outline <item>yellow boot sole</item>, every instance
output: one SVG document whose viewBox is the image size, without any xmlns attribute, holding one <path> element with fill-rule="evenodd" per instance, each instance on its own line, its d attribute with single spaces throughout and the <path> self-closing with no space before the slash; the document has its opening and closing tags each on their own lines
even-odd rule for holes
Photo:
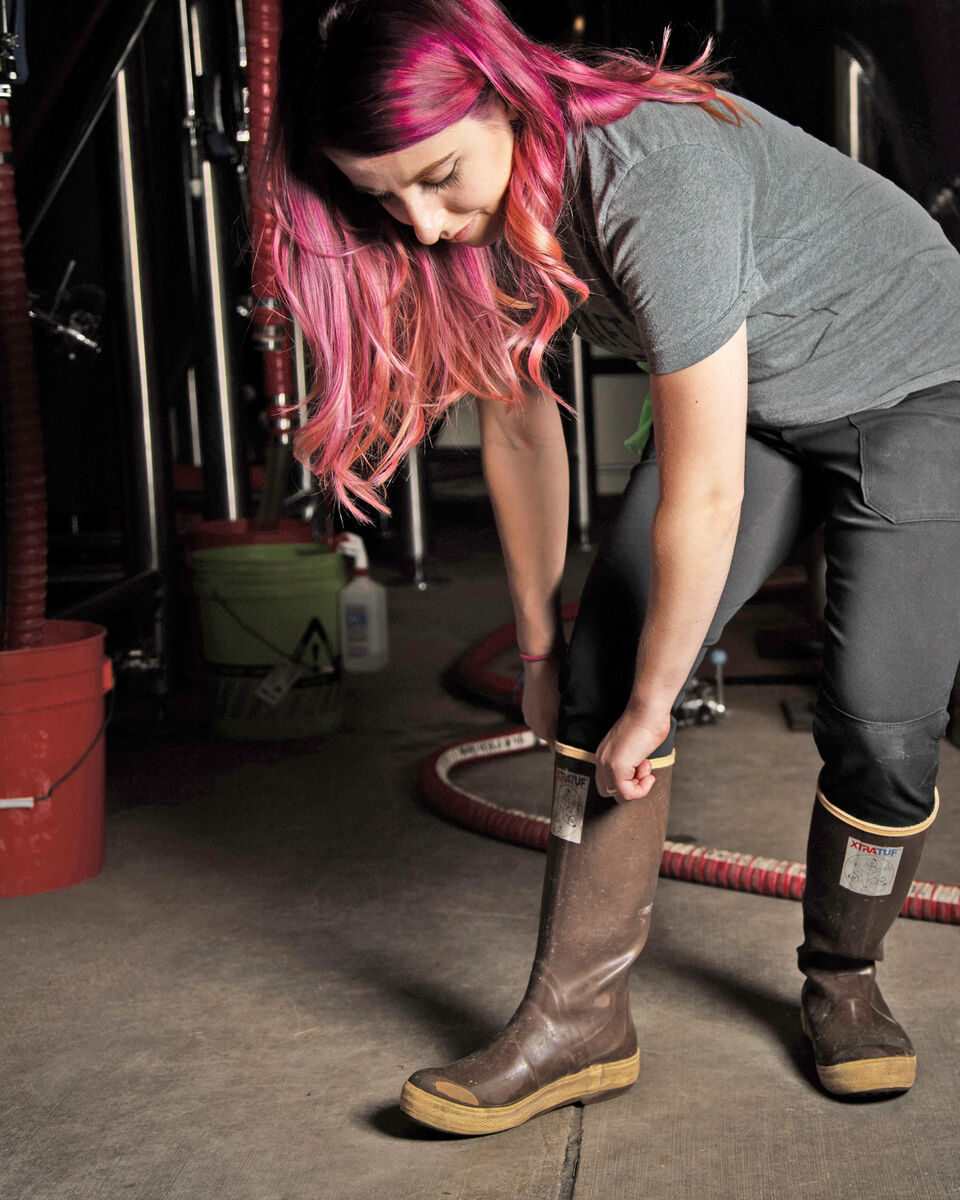
<svg viewBox="0 0 960 1200">
<path fill-rule="evenodd" d="M 916 1075 L 916 1056 L 895 1056 L 883 1058 L 857 1060 L 832 1066 L 817 1066 L 817 1071 L 821 1084 L 831 1093 L 839 1095 L 850 1095 L 905 1091 L 913 1085 Z"/>
<path fill-rule="evenodd" d="M 436 1096 L 408 1082 L 403 1086 L 400 1102 L 401 1111 L 415 1120 L 432 1128 L 452 1133 L 477 1135 L 497 1132 L 515 1127 L 543 1112 L 575 1102 L 591 1102 L 608 1098 L 635 1083 L 639 1072 L 639 1050 L 629 1058 L 608 1063 L 595 1064 L 573 1074 L 565 1076 L 508 1105 L 492 1107 L 474 1107 Z"/>
<path fill-rule="evenodd" d="M 834 1065 L 823 1066 L 816 1064 L 817 1074 L 822 1085 L 827 1091 L 837 1095 L 865 1095 L 908 1090 L 915 1083 L 917 1061 L 915 1056 L 900 1055 L 887 1057 L 860 1059 Z M 802 1031 L 812 1041 L 805 1015 L 801 1014 Z"/>
</svg>

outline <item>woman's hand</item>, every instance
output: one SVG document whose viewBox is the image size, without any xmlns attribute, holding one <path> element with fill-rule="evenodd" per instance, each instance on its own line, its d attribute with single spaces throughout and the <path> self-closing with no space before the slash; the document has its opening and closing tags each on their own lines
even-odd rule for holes
<svg viewBox="0 0 960 1200">
<path fill-rule="evenodd" d="M 542 739 L 552 744 L 556 741 L 558 712 L 560 703 L 559 676 L 561 661 L 559 656 L 553 655 L 543 661 L 524 662 L 524 678 L 522 698 L 522 713 L 526 725 Z"/>
<path fill-rule="evenodd" d="M 652 718 L 629 706 L 601 742 L 596 755 L 596 786 L 600 796 L 614 796 L 618 803 L 641 798 L 649 792 L 655 782 L 649 756 L 666 738 L 670 729 L 669 712 L 662 718 Z"/>
</svg>

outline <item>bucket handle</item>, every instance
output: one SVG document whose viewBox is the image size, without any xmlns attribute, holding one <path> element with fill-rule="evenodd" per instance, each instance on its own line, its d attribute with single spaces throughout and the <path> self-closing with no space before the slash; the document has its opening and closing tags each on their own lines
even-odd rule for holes
<svg viewBox="0 0 960 1200">
<path fill-rule="evenodd" d="M 45 793 L 32 797 L 22 797 L 0 798 L 0 810 L 13 809 L 33 809 L 38 802 L 49 800 L 55 790 L 72 777 L 88 758 L 103 737 L 113 714 L 114 700 L 112 662 L 107 658 L 103 665 L 103 686 L 107 694 L 103 720 L 91 743 L 70 769 L 47 789 Z"/>
<path fill-rule="evenodd" d="M 239 626 L 256 640 L 279 656 L 279 660 L 298 666 L 309 639 L 311 628 L 309 626 L 291 656 L 242 619 L 225 598 L 216 592 L 212 592 L 211 597 L 232 619 Z M 325 630 L 320 622 L 316 620 L 315 624 L 319 626 L 319 632 L 332 665 L 323 671 L 314 672 L 314 674 L 328 674 L 332 672 L 339 677 L 339 657 L 334 654 Z"/>
</svg>

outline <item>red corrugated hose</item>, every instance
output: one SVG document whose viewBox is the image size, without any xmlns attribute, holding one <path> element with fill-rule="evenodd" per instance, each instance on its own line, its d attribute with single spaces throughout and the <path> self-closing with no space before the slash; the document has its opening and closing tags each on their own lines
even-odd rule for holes
<svg viewBox="0 0 960 1200">
<path fill-rule="evenodd" d="M 463 739 L 434 751 L 419 765 L 418 786 L 428 805 L 444 816 L 477 832 L 535 849 L 546 850 L 549 834 L 549 817 L 504 807 L 455 783 L 451 777 L 458 768 L 480 761 L 530 752 L 546 746 L 530 729 L 516 726 L 498 732 Z M 666 841 L 659 871 L 665 877 L 769 896 L 801 900 L 805 882 L 805 866 L 800 863 L 682 843 Z M 900 916 L 960 925 L 960 886 L 914 881 Z M 459 661 L 468 664 L 467 684 L 473 692 L 481 692 L 489 662 L 513 643 L 514 627 L 507 626 L 477 643 Z M 490 673 L 496 690 L 486 698 L 497 702 L 504 690 L 503 677 Z M 515 684 L 511 680 L 508 702 L 515 705 Z"/>
<path fill-rule="evenodd" d="M 5 468 L 6 522 L 5 592 L 0 650 L 29 649 L 42 643 L 46 601 L 47 567 L 46 491 L 41 422 L 21 236 L 16 202 L 8 99 L 0 97 L 0 376 L 3 384 L 2 421 Z"/>
<path fill-rule="evenodd" d="M 252 288 L 254 300 L 252 319 L 254 340 L 263 353 L 265 392 L 270 403 L 268 411 L 274 435 L 289 431 L 290 406 L 296 402 L 289 315 L 278 298 L 269 250 L 272 241 L 275 219 L 263 202 L 262 188 L 266 186 L 262 172 L 268 129 L 276 91 L 277 59 L 282 27 L 282 8 L 280 0 L 248 0 L 246 13 L 250 110 L 249 170 L 251 185 Z"/>
</svg>

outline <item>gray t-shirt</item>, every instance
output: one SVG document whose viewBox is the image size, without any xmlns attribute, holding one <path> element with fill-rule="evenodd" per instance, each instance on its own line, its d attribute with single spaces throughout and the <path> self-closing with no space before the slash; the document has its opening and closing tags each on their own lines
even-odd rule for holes
<svg viewBox="0 0 960 1200">
<path fill-rule="evenodd" d="M 571 138 L 569 207 L 559 238 L 569 265 L 592 289 L 588 303 L 576 310 L 571 321 L 585 339 L 617 354 L 645 360 L 655 373 L 670 373 L 699 361 L 723 345 L 746 318 L 749 344 L 749 421 L 762 426 L 783 427 L 827 420 L 862 410 L 892 406 L 912 391 L 960 377 L 960 257 L 930 215 L 889 181 L 755 105 L 738 99 L 747 114 L 739 126 L 722 123 L 690 103 L 644 102 L 617 123 L 585 130 L 579 164 Z"/>
</svg>

